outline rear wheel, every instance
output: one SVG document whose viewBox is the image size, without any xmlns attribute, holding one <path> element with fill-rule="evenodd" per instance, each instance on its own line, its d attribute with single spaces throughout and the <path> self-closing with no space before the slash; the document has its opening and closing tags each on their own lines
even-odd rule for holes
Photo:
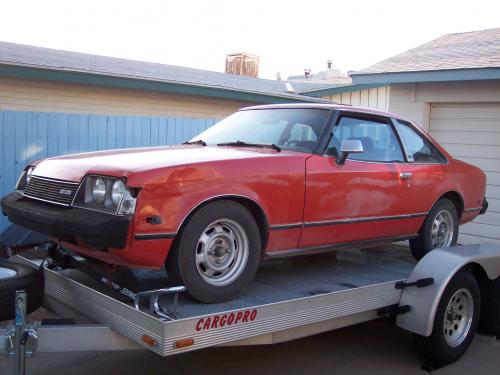
<svg viewBox="0 0 500 375">
<path fill-rule="evenodd" d="M 448 198 L 441 198 L 434 206 L 429 213 L 418 235 L 415 239 L 410 240 L 410 248 L 414 257 L 418 260 L 424 257 L 427 253 L 436 248 L 452 246 L 456 244 L 459 229 L 458 222 L 458 213 L 454 204 Z"/>
<path fill-rule="evenodd" d="M 478 284 L 474 277 L 469 272 L 459 272 L 452 279 L 443 293 L 436 312 L 432 334 L 428 337 L 415 335 L 415 340 L 417 348 L 421 355 L 433 366 L 442 366 L 453 362 L 457 360 L 464 354 L 471 342 L 476 331 L 479 319 L 480 309 L 480 292 Z"/>
<path fill-rule="evenodd" d="M 214 303 L 223 302 L 237 297 L 245 288 L 253 278 L 259 264 L 261 247 L 259 229 L 251 213 L 244 207 L 238 203 L 230 201 L 222 201 L 209 204 L 201 208 L 192 216 L 184 229 L 180 234 L 166 261 L 166 268 L 170 279 L 185 285 L 188 293 L 198 300 L 207 303 Z"/>
</svg>

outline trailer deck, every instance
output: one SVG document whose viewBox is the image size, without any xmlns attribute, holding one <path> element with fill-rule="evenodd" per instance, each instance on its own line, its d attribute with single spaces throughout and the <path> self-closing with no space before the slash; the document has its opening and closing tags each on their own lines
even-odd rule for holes
<svg viewBox="0 0 500 375">
<path fill-rule="evenodd" d="M 382 247 L 367 249 L 353 249 L 329 254 L 265 261 L 250 287 L 240 298 L 226 303 L 209 305 L 197 302 L 182 293 L 175 307 L 171 295 L 160 296 L 159 303 L 168 316 L 167 319 L 136 310 L 131 303 L 120 302 L 111 296 L 108 289 L 101 283 L 77 270 L 53 271 L 45 268 L 46 295 L 98 322 L 107 326 L 162 356 L 218 345 L 271 343 L 289 340 L 377 318 L 378 309 L 398 304 L 402 291 L 395 288 L 395 283 L 406 279 L 416 263 L 410 255 L 407 247 L 398 245 L 387 245 Z"/>
</svg>

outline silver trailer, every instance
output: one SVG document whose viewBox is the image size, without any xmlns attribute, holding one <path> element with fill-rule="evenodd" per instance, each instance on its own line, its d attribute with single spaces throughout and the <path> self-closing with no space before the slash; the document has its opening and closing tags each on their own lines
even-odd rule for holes
<svg viewBox="0 0 500 375">
<path fill-rule="evenodd" d="M 88 276 L 79 270 L 44 267 L 45 285 L 44 307 L 63 318 L 72 318 L 76 323 L 54 325 L 26 324 L 24 320 L 25 296 L 19 292 L 16 309 L 17 315 L 13 327 L 0 327 L 0 344 L 15 360 L 15 370 L 22 374 L 25 357 L 35 352 L 94 351 L 146 348 L 161 356 L 166 356 L 215 346 L 272 344 L 291 340 L 383 317 L 395 316 L 398 326 L 415 334 L 429 367 L 443 365 L 459 358 L 467 348 L 481 319 L 486 327 L 500 327 L 500 313 L 490 306 L 500 306 L 500 250 L 498 246 L 482 244 L 452 247 L 434 250 L 416 263 L 405 246 L 389 245 L 373 249 L 355 249 L 318 256 L 270 260 L 263 264 L 249 289 L 238 299 L 223 304 L 201 304 L 185 295 L 183 286 L 135 293 L 110 281 Z M 11 260 L 39 267 L 41 259 L 15 256 Z M 119 300 L 116 291 L 131 297 L 130 302 Z M 481 305 L 484 313 L 478 314 Z"/>
</svg>

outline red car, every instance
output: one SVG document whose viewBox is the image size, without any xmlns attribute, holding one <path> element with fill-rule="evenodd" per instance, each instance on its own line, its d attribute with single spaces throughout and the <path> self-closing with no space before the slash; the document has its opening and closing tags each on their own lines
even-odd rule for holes
<svg viewBox="0 0 500 375">
<path fill-rule="evenodd" d="M 412 253 L 418 259 L 434 248 L 455 245 L 459 226 L 486 211 L 485 174 L 479 169 L 453 158 L 417 126 L 395 115 L 361 108 L 331 104 L 295 104 L 250 107 L 239 111 L 182 145 L 96 152 L 50 158 L 28 166 L 18 181 L 17 191 L 1 199 L 2 209 L 13 223 L 47 234 L 67 249 L 111 264 L 158 269 L 165 265 L 170 279 L 185 285 L 192 296 L 203 302 L 220 302 L 236 297 L 252 279 L 261 259 L 313 253 L 341 248 L 409 239 Z"/>
</svg>

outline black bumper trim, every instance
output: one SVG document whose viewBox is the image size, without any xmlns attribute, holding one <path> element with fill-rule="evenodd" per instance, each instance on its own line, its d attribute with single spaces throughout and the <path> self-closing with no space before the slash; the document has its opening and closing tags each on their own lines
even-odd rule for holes
<svg viewBox="0 0 500 375">
<path fill-rule="evenodd" d="M 485 214 L 488 208 L 488 203 L 486 198 L 484 198 L 484 199 L 481 211 L 480 211 L 479 215 Z"/>
<path fill-rule="evenodd" d="M 3 197 L 1 201 L 1 208 L 10 221 L 23 227 L 66 241 L 73 241 L 78 238 L 88 245 L 101 248 L 124 248 L 126 245 L 131 218 L 127 216 L 117 216 L 79 208 L 62 207 L 26 198 L 16 192 Z"/>
<path fill-rule="evenodd" d="M 142 240 L 161 239 L 170 239 L 175 237 L 177 233 L 154 233 L 152 234 L 136 234 L 134 237 L 135 240 Z"/>
</svg>

